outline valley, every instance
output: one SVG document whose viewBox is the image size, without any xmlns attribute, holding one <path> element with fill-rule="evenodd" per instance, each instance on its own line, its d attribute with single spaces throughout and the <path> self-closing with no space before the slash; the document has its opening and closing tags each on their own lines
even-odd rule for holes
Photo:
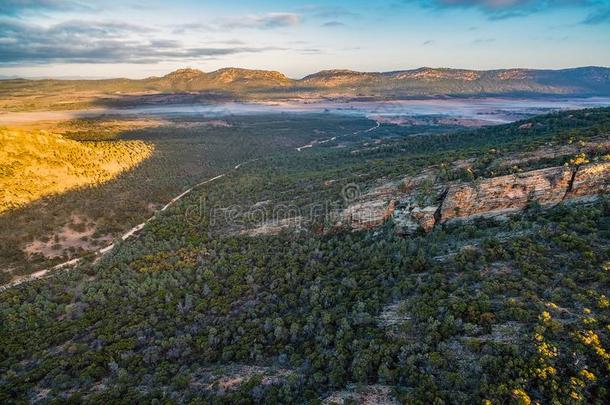
<svg viewBox="0 0 610 405">
<path fill-rule="evenodd" d="M 140 118 L 157 119 L 176 117 L 224 118 L 232 116 L 278 114 L 335 114 L 366 117 L 399 124 L 442 123 L 469 126 L 477 126 L 506 123 L 548 112 L 574 109 L 602 107 L 610 105 L 610 97 L 586 97 L 584 98 L 541 98 L 537 99 L 503 98 L 448 99 L 432 100 L 418 99 L 408 100 L 362 101 L 314 99 L 306 101 L 298 100 L 247 102 L 211 102 L 200 104 L 189 103 L 177 104 L 138 104 L 123 108 L 96 108 L 77 110 L 22 112 L 0 112 L 0 124 L 11 126 L 26 127 L 46 122 L 54 122 L 105 117 L 113 117 L 136 120 Z"/>
<path fill-rule="evenodd" d="M 178 122 L 138 121 L 119 133 L 123 140 L 117 140 L 116 121 L 74 122 L 52 126 L 53 130 L 84 142 L 88 139 L 96 139 L 98 143 L 111 146 L 126 142 L 141 142 L 153 150 L 152 156 L 135 169 L 97 187 L 84 187 L 64 194 L 50 195 L 20 209 L 15 209 L 0 217 L 0 232 L 2 236 L 2 277 L 10 279 L 12 274 L 22 276 L 48 268 L 104 248 L 113 240 L 162 209 L 171 199 L 205 179 L 216 176 L 240 163 L 246 162 L 274 151 L 293 149 L 318 136 L 313 130 L 331 134 L 369 125 L 369 120 L 350 120 L 340 117 L 320 117 L 310 116 L 306 118 L 261 116 L 239 118 L 229 125 L 226 121 L 178 119 Z M 84 218 L 95 227 L 95 232 L 87 236 L 88 244 L 79 244 L 86 249 L 68 245 L 68 241 L 57 240 L 56 236 L 65 226 L 78 227 L 69 220 L 74 217 Z M 45 255 L 27 248 L 54 239 L 54 251 Z M 78 127 L 96 126 L 97 130 L 85 133 L 79 132 Z M 263 125 L 268 133 L 255 136 Z M 16 233 L 14 224 L 20 224 Z M 244 147 L 235 148 L 236 142 Z M 292 136 L 294 130 L 302 132 Z M 16 178 L 21 183 L 24 179 Z"/>
</svg>

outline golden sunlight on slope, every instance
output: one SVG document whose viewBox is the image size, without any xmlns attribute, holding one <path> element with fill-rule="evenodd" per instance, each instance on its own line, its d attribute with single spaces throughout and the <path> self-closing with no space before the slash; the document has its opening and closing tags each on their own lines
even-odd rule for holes
<svg viewBox="0 0 610 405">
<path fill-rule="evenodd" d="M 153 147 L 141 141 L 81 142 L 68 139 L 60 135 L 43 131 L 31 131 L 8 129 L 0 129 L 0 213 L 20 206 L 45 196 L 62 192 L 79 187 L 99 184 L 114 178 L 122 172 L 132 168 L 152 154 Z"/>
</svg>

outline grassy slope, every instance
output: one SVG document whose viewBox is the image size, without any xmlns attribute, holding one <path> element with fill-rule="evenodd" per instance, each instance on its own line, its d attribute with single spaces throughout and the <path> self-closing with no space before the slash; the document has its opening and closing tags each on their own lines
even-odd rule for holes
<svg viewBox="0 0 610 405">
<path fill-rule="evenodd" d="M 62 193 L 78 187 L 99 185 L 112 179 L 124 171 L 129 170 L 151 156 L 154 148 L 141 141 L 126 141 L 106 143 L 102 142 L 87 142 L 83 143 L 67 139 L 59 135 L 42 131 L 28 131 L 5 129 L 0 129 L 0 187 L 3 193 L 0 199 L 0 214 L 7 210 L 16 208 L 46 196 Z"/>
</svg>

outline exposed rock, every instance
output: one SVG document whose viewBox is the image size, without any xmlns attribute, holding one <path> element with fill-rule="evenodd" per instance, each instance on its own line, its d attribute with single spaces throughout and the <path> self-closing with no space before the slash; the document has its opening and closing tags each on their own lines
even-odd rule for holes
<svg viewBox="0 0 610 405">
<path fill-rule="evenodd" d="M 411 215 L 424 231 L 428 232 L 432 230 L 435 224 L 436 219 L 435 215 L 439 207 L 433 206 L 428 207 L 420 208 L 415 208 L 412 212 L 411 210 Z"/>
<path fill-rule="evenodd" d="M 438 205 L 437 200 L 442 190 L 435 182 L 436 176 L 436 170 L 428 169 L 416 176 L 407 177 L 400 181 L 386 183 L 356 198 L 354 202 L 343 211 L 341 219 L 356 230 L 373 228 L 383 224 L 392 217 L 411 233 L 421 226 L 429 230 L 434 224 L 433 217 Z"/>
<path fill-rule="evenodd" d="M 346 390 L 338 391 L 333 393 L 322 401 L 323 404 L 336 404 L 340 405 L 345 404 L 372 405 L 396 405 L 400 403 L 393 397 L 391 387 L 380 385 L 372 385 L 361 387 L 357 387 L 354 385 L 349 385 Z"/>
<path fill-rule="evenodd" d="M 577 170 L 574 177 L 571 189 L 567 191 L 565 198 L 568 199 L 577 198 L 599 194 L 610 193 L 610 161 L 605 162 L 590 164 L 582 167 Z"/>
<path fill-rule="evenodd" d="M 392 215 L 394 211 L 396 202 L 393 200 L 374 200 L 352 205 L 344 211 L 344 218 L 347 223 L 351 224 L 351 227 L 355 229 L 370 229 L 381 225 L 387 221 Z"/>
<path fill-rule="evenodd" d="M 579 168 L 555 167 L 536 170 L 518 174 L 487 179 L 474 183 L 451 185 L 440 211 L 440 221 L 445 222 L 455 218 L 466 218 L 476 216 L 492 216 L 505 214 L 523 209 L 531 202 L 536 202 L 543 207 L 548 207 L 558 204 L 564 200 L 604 194 L 610 192 L 608 181 L 610 177 L 610 162 L 588 164 Z"/>
<path fill-rule="evenodd" d="M 396 205 L 396 200 L 399 194 L 398 186 L 393 183 L 387 183 L 376 188 L 365 194 L 356 197 L 353 203 L 351 204 L 342 212 L 341 219 L 355 229 L 368 229 L 376 227 L 386 222 L 393 215 Z"/>
<path fill-rule="evenodd" d="M 494 215 L 503 214 L 522 209 L 535 200 L 542 206 L 551 206 L 562 201 L 571 182 L 573 170 L 566 167 L 553 167 L 518 174 L 486 179 L 475 183 L 459 184 L 450 187 L 440 212 L 441 221 L 445 222 L 453 218 L 462 218 L 481 215 Z"/>
<path fill-rule="evenodd" d="M 413 205 L 410 209 L 401 209 L 396 211 L 394 215 L 394 220 L 403 233 L 413 233 L 421 227 L 424 231 L 428 232 L 432 230 L 435 224 L 435 214 L 438 210 L 438 206 L 428 206 L 421 208 Z"/>
<path fill-rule="evenodd" d="M 413 233 L 420 228 L 427 232 L 432 230 L 435 225 L 456 219 L 467 219 L 472 217 L 505 215 L 526 208 L 530 203 L 535 202 L 546 208 L 570 199 L 580 199 L 610 193 L 610 160 L 577 167 L 560 166 L 540 169 L 522 173 L 485 179 L 467 183 L 458 182 L 442 184 L 437 181 L 434 172 L 428 171 L 418 176 L 408 178 L 397 184 L 388 183 L 361 196 L 343 212 L 341 219 L 345 221 L 355 230 L 370 229 L 381 225 L 392 217 L 401 233 Z"/>
</svg>

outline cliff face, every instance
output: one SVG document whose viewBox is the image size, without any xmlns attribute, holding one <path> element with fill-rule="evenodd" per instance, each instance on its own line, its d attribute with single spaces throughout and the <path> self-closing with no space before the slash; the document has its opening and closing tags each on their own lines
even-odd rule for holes
<svg viewBox="0 0 610 405">
<path fill-rule="evenodd" d="M 589 196 L 597 194 L 605 194 L 610 193 L 610 161 L 601 163 L 588 165 L 579 168 L 576 172 L 573 181 L 572 187 L 566 195 L 566 198 L 577 198 Z"/>
<path fill-rule="evenodd" d="M 501 214 L 522 209 L 529 203 L 535 201 L 544 207 L 557 204 L 563 200 L 571 183 L 574 169 L 563 167 L 552 167 L 518 174 L 486 179 L 476 183 L 460 184 L 450 186 L 446 197 L 443 202 L 440 212 L 440 216 L 443 222 L 455 218 L 462 218 L 477 215 L 488 215 Z"/>
<path fill-rule="evenodd" d="M 566 200 L 577 199 L 586 199 L 610 192 L 610 162 L 606 161 L 577 167 L 560 166 L 541 169 L 517 174 L 485 179 L 469 183 L 452 182 L 443 184 L 436 181 L 434 173 L 429 172 L 421 176 L 406 179 L 399 184 L 387 184 L 361 196 L 343 212 L 343 219 L 347 221 L 353 229 L 371 229 L 384 223 L 392 217 L 402 233 L 411 233 L 420 228 L 428 232 L 436 225 L 459 219 L 510 214 L 523 209 L 534 201 L 544 207 L 551 207 Z"/>
<path fill-rule="evenodd" d="M 489 216 L 500 215 L 523 209 L 531 202 L 536 202 L 543 207 L 551 207 L 565 200 L 576 199 L 610 193 L 610 162 L 600 162 L 573 168 L 563 167 L 554 167 L 531 171 L 515 175 L 503 176 L 484 180 L 476 184 L 461 184 L 451 185 L 448 189 L 447 195 L 440 207 L 440 222 L 446 222 L 455 218 L 466 218 L 476 216 Z"/>
<path fill-rule="evenodd" d="M 391 185 L 386 185 L 373 189 L 371 192 L 358 196 L 350 206 L 342 212 L 339 218 L 339 223 L 346 223 L 355 229 L 371 229 L 381 225 L 387 221 L 394 213 L 396 205 L 396 189 Z"/>
</svg>

